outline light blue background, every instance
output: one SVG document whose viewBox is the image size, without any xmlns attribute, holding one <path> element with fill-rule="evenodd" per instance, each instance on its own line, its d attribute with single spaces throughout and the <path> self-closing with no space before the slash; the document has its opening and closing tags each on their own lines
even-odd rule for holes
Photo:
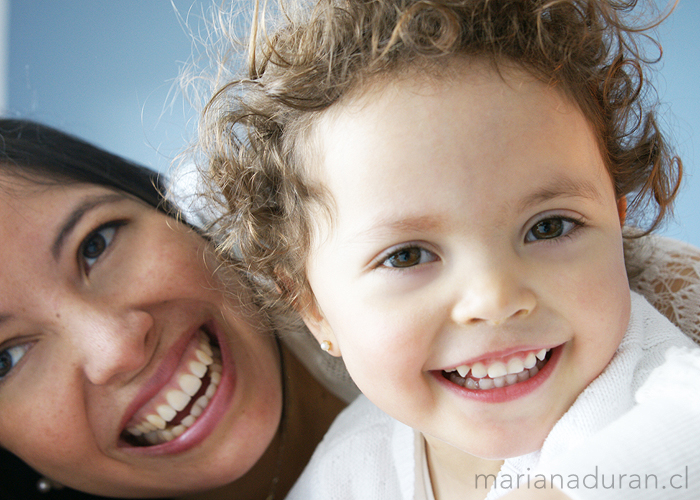
<svg viewBox="0 0 700 500">
<path fill-rule="evenodd" d="M 173 80 L 178 74 L 180 64 L 191 56 L 191 43 L 176 14 L 176 8 L 184 17 L 190 9 L 195 17 L 212 2 L 205 0 L 121 0 L 11 0 L 8 114 L 36 119 L 72 132 L 112 151 L 155 168 L 166 169 L 171 159 L 191 137 L 193 113 L 179 98 L 171 108 L 166 105 Z M 700 221 L 697 216 L 700 197 L 700 175 L 696 174 L 700 151 L 700 4 L 697 0 L 682 0 L 674 13 L 658 32 L 665 52 L 657 88 L 670 113 L 663 116 L 675 137 L 686 166 L 686 179 L 676 210 L 676 220 L 665 227 L 663 233 L 700 246 Z M 238 0 L 243 4 L 251 0 Z"/>
<path fill-rule="evenodd" d="M 211 0 L 193 4 L 193 0 L 110 0 L 10 0 L 9 85 L 8 114 L 35 119 L 68 131 L 121 155 L 156 168 L 164 169 L 191 136 L 188 126 L 194 113 L 177 98 L 173 106 L 167 105 L 174 81 L 183 62 L 189 59 L 192 50 L 190 37 L 181 25 L 176 10 L 184 17 L 201 15 L 201 5 L 209 5 Z"/>
<path fill-rule="evenodd" d="M 676 206 L 674 220 L 665 227 L 662 233 L 700 246 L 700 168 L 700 82 L 700 2 L 696 0 L 680 0 L 676 9 L 668 20 L 659 29 L 659 37 L 664 50 L 660 74 L 656 84 L 661 100 L 666 103 L 669 113 L 665 116 L 667 129 L 672 133 L 685 166 L 685 181 Z M 659 0 L 659 4 L 665 5 L 665 1 Z"/>
</svg>

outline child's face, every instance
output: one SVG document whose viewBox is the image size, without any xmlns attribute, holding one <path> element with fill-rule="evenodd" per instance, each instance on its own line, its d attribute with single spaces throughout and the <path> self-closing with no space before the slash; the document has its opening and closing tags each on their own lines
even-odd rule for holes
<svg viewBox="0 0 700 500">
<path fill-rule="evenodd" d="M 440 439 L 472 454 L 488 458 L 506 458 L 535 450 L 582 390 L 606 367 L 622 338 L 629 320 L 630 298 L 623 257 L 621 211 L 592 131 L 581 112 L 558 92 L 517 71 L 504 71 L 505 80 L 485 65 L 474 63 L 460 67 L 456 77 L 437 82 L 424 76 L 375 86 L 360 97 L 335 106 L 319 123 L 317 131 L 322 157 L 317 176 L 334 197 L 333 224 L 321 217 L 308 263 L 308 277 L 318 304 L 318 314 L 307 313 L 307 322 L 318 338 L 332 341 L 334 354 L 341 354 L 354 380 L 369 399 L 395 418 L 423 432 L 429 440 Z M 464 364 L 473 370 L 465 377 L 451 371 Z"/>
</svg>

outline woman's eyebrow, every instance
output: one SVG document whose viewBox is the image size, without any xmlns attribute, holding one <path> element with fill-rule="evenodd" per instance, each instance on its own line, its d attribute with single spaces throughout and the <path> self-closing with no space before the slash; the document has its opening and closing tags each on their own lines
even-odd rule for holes
<svg viewBox="0 0 700 500">
<path fill-rule="evenodd" d="M 0 313 L 0 326 L 2 326 L 2 324 L 8 322 L 9 320 L 13 319 L 13 316 L 10 314 L 4 314 Z"/>
<path fill-rule="evenodd" d="M 128 197 L 117 193 L 110 193 L 108 194 L 91 196 L 87 197 L 69 213 L 62 223 L 52 246 L 52 254 L 55 260 L 58 261 L 65 241 L 70 235 L 82 218 L 89 212 L 103 205 L 116 202 L 121 201 Z"/>
</svg>

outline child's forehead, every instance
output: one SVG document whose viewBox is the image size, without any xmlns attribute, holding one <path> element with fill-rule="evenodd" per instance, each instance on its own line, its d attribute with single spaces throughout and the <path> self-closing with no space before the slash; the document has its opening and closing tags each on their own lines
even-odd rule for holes
<svg viewBox="0 0 700 500">
<path fill-rule="evenodd" d="M 438 102 L 441 96 L 458 93 L 460 88 L 469 87 L 475 105 L 480 105 L 485 101 L 482 97 L 502 96 L 504 105 L 515 95 L 542 95 L 553 106 L 564 111 L 580 108 L 561 87 L 542 82 L 536 75 L 514 62 L 506 61 L 497 64 L 489 60 L 475 57 L 454 57 L 449 62 L 427 68 L 423 65 L 412 65 L 400 70 L 363 79 L 340 99 L 321 114 L 316 121 L 321 140 L 324 132 L 349 118 L 379 116 L 399 110 L 409 116 L 416 110 L 408 104 L 414 99 Z"/>
<path fill-rule="evenodd" d="M 313 134 L 316 153 L 313 163 L 320 167 L 324 164 L 324 157 L 329 138 L 350 127 L 379 130 L 387 120 L 398 114 L 411 121 L 423 121 L 431 119 L 431 106 L 447 108 L 458 114 L 465 107 L 489 107 L 507 119 L 508 115 L 504 110 L 531 114 L 534 122 L 544 116 L 541 111 L 545 107 L 556 110 L 558 114 L 567 115 L 579 121 L 582 116 L 587 128 L 586 133 L 592 132 L 598 143 L 600 135 L 577 102 L 559 86 L 543 82 L 532 72 L 512 61 L 503 61 L 498 64 L 484 58 L 470 57 L 460 57 L 426 71 L 425 66 L 419 65 L 408 67 L 399 72 L 382 74 L 363 81 L 318 117 L 313 128 Z M 482 127 L 482 134 L 498 134 L 498 126 L 490 128 Z M 469 89 L 468 101 L 456 102 L 465 88 Z M 529 108 L 515 106 L 515 101 L 521 99 L 530 102 Z M 445 119 L 453 120 L 448 112 Z"/>
<path fill-rule="evenodd" d="M 558 134 L 576 146 L 578 153 L 597 163 L 600 159 L 600 152 L 589 124 L 582 113 L 559 92 L 522 72 L 508 74 L 481 67 L 478 73 L 473 73 L 467 68 L 455 73 L 447 80 L 437 80 L 417 74 L 414 79 L 406 75 L 399 80 L 378 83 L 353 99 L 338 105 L 319 126 L 323 171 L 333 175 L 335 187 L 345 190 L 365 165 L 370 165 L 375 179 L 388 172 L 400 182 L 407 165 L 424 165 L 432 171 L 440 165 L 494 164 L 509 154 L 508 160 L 518 167 L 527 157 L 544 170 L 553 160 L 559 162 L 572 155 L 571 151 L 562 151 L 562 143 L 550 139 Z M 544 156 L 543 151 L 549 151 L 554 159 Z"/>
<path fill-rule="evenodd" d="M 433 95 L 451 86 L 468 85 L 482 88 L 484 92 L 491 92 L 506 85 L 515 89 L 526 86 L 536 92 L 553 92 L 570 101 L 568 94 L 561 85 L 545 81 L 534 71 L 514 61 L 505 59 L 497 61 L 478 56 L 453 56 L 448 59 L 420 61 L 404 65 L 390 71 L 361 78 L 335 103 L 322 114 L 332 118 L 353 108 L 358 109 L 376 104 L 379 97 L 407 91 L 422 95 Z"/>
</svg>

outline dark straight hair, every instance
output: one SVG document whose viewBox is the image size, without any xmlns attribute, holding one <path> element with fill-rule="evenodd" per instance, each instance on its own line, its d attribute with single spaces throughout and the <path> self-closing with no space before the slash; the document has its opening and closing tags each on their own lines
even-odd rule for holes
<svg viewBox="0 0 700 500">
<path fill-rule="evenodd" d="M 0 176 L 8 175 L 44 185 L 86 183 L 112 188 L 132 195 L 168 215 L 175 215 L 174 207 L 163 198 L 164 179 L 154 171 L 107 152 L 78 138 L 55 129 L 32 121 L 16 119 L 0 119 Z M 41 476 L 14 455 L 0 447 L 0 500 L 95 500 L 105 498 L 84 493 L 68 488 L 54 489 L 48 494 L 42 493 L 36 488 Z"/>
<path fill-rule="evenodd" d="M 33 121 L 17 119 L 0 119 L 0 174 L 7 174 L 40 183 L 53 182 L 60 184 L 87 183 L 117 189 L 132 195 L 160 210 L 172 216 L 175 212 L 173 206 L 163 198 L 164 181 L 157 172 L 110 153 L 76 137 L 53 128 Z"/>
</svg>

